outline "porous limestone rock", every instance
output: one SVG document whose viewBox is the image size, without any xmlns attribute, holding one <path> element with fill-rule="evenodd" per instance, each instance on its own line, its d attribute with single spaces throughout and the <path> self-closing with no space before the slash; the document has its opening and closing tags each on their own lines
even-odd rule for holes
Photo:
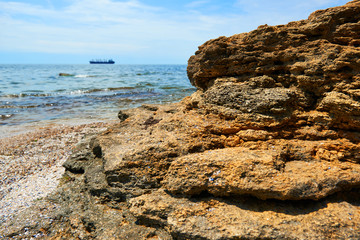
<svg viewBox="0 0 360 240">
<path fill-rule="evenodd" d="M 66 170 L 63 181 L 57 192 L 46 200 L 38 215 L 31 211 L 35 219 L 45 215 L 50 219 L 43 224 L 22 224 L 23 214 L 6 224 L 6 236 L 16 237 L 22 234 L 41 234 L 48 239 L 352 239 L 360 239 L 360 9 L 360 0 L 354 0 L 345 5 L 315 12 L 308 19 L 279 26 L 262 26 L 251 32 L 207 41 L 189 60 L 188 75 L 197 92 L 178 103 L 166 105 L 147 105 L 118 113 L 120 122 L 102 133 L 84 140 L 65 164 Z M 50 202 L 56 208 L 50 213 L 43 213 Z"/>
<path fill-rule="evenodd" d="M 290 144 L 307 147 L 307 149 L 280 150 L 281 142 L 274 141 L 268 142 L 269 146 L 264 146 L 262 150 L 249 150 L 248 148 L 238 147 L 207 151 L 203 153 L 188 155 L 177 159 L 171 165 L 169 169 L 164 183 L 169 191 L 177 194 L 192 195 L 198 195 L 204 192 L 207 192 L 215 196 L 231 196 L 248 194 L 263 199 L 298 200 L 305 199 L 319 199 L 327 196 L 335 192 L 354 186 L 359 186 L 360 182 L 360 165 L 356 163 L 340 162 L 331 163 L 320 158 L 315 160 L 312 156 L 306 156 L 309 150 L 317 148 L 316 144 L 320 144 L 319 142 L 313 143 L 305 141 L 301 141 L 291 142 Z"/>
<path fill-rule="evenodd" d="M 360 14 L 359 1 L 352 1 L 344 6 L 315 12 L 306 20 L 290 23 L 286 25 L 272 26 L 262 25 L 256 31 L 211 40 L 200 46 L 196 54 L 189 59 L 188 70 L 188 76 L 193 85 L 204 91 L 201 100 L 200 104 L 229 117 L 255 121 L 264 126 L 283 124 L 299 111 L 312 111 L 329 112 L 326 126 L 358 131 L 360 127 L 360 89 L 359 71 L 360 67 Z"/>
</svg>

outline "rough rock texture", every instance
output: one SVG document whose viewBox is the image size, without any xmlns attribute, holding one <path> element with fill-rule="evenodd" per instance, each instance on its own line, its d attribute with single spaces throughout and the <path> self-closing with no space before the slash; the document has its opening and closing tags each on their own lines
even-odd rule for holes
<svg viewBox="0 0 360 240">
<path fill-rule="evenodd" d="M 58 192 L 38 205 L 51 203 L 58 210 L 40 214 L 53 221 L 40 224 L 20 224 L 23 215 L 13 222 L 6 224 L 6 236 L 17 236 L 24 233 L 25 225 L 31 234 L 42 234 L 50 239 L 360 239 L 360 28 L 360 0 L 355 0 L 343 6 L 315 12 L 308 19 L 279 26 L 262 26 L 253 32 L 208 41 L 189 59 L 188 72 L 189 79 L 199 90 L 179 103 L 164 106 L 149 105 L 119 113 L 120 123 L 97 136 L 79 143 L 78 151 L 64 164 L 67 170 Z"/>
</svg>

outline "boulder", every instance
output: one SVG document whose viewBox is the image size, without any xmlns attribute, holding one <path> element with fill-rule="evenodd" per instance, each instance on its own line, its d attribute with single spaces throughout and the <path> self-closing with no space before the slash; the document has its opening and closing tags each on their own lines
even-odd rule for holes
<svg viewBox="0 0 360 240">
<path fill-rule="evenodd" d="M 46 224 L 27 224 L 23 214 L 6 224 L 7 236 L 16 236 L 25 232 L 35 234 L 41 231 L 49 239 L 314 239 L 360 239 L 360 233 L 360 4 L 360 0 L 354 0 L 343 6 L 317 11 L 307 19 L 278 26 L 262 26 L 251 32 L 211 40 L 203 44 L 188 63 L 188 77 L 198 91 L 178 103 L 163 105 L 145 105 L 136 109 L 122 110 L 119 114 L 120 122 L 103 132 L 82 141 L 65 164 L 66 171 L 63 182 L 57 192 L 38 205 L 42 212 L 31 210 L 33 222 L 47 215 Z M 49 202 L 56 206 L 49 214 L 43 212 Z"/>
<path fill-rule="evenodd" d="M 63 76 L 65 77 L 72 76 L 76 76 L 74 74 L 64 73 L 59 73 L 59 76 Z"/>
</svg>

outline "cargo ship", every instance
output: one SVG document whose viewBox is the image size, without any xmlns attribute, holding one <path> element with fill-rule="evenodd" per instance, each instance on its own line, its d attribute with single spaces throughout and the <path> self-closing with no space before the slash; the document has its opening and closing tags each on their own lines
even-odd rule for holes
<svg viewBox="0 0 360 240">
<path fill-rule="evenodd" d="M 107 60 L 97 59 L 95 60 L 91 60 L 89 61 L 91 65 L 92 64 L 113 64 L 116 62 L 111 59 Z"/>
</svg>

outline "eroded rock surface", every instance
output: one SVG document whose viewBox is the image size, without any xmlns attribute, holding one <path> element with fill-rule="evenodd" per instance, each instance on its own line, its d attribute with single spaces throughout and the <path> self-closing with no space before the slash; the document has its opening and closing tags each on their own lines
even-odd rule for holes
<svg viewBox="0 0 360 240">
<path fill-rule="evenodd" d="M 308 19 L 279 26 L 262 26 L 251 32 L 207 41 L 189 60 L 188 75 L 197 92 L 178 103 L 167 105 L 147 105 L 119 113 L 120 123 L 98 135 L 84 140 L 65 165 L 67 170 L 58 192 L 39 205 L 51 202 L 56 209 L 47 214 L 50 223 L 26 225 L 27 231 L 51 239 L 360 239 L 360 23 L 360 1 L 356 0 L 343 6 L 315 12 Z M 6 236 L 19 236 L 24 230 L 19 223 L 22 216 L 6 224 Z"/>
</svg>

